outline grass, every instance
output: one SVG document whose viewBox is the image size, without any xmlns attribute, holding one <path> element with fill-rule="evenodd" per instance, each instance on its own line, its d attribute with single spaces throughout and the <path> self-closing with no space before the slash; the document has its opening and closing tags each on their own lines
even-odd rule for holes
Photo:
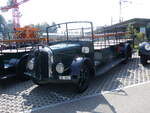
<svg viewBox="0 0 150 113">
<path fill-rule="evenodd" d="M 139 46 L 135 44 L 134 47 L 134 49 L 137 49 L 135 50 L 139 49 Z"/>
</svg>

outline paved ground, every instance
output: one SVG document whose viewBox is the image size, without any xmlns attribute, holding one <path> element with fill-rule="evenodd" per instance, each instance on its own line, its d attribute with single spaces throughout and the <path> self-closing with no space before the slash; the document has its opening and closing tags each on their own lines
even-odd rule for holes
<svg viewBox="0 0 150 113">
<path fill-rule="evenodd" d="M 31 113 L 42 113 L 40 112 L 47 113 L 149 113 L 150 109 L 150 97 L 149 99 L 150 91 L 150 82 L 145 84 L 136 86 L 131 88 L 127 88 L 111 92 L 98 95 L 97 96 L 93 96 L 69 103 L 67 103 L 59 105 L 53 107 L 49 107 L 44 109 L 33 112 Z"/>
<path fill-rule="evenodd" d="M 121 64 L 113 69 L 111 71 L 100 77 L 95 78 L 92 82 L 88 90 L 86 91 L 82 94 L 78 94 L 74 93 L 75 89 L 71 84 L 57 85 L 50 85 L 42 87 L 38 87 L 38 86 L 33 84 L 32 81 L 21 82 L 16 80 L 8 80 L 0 84 L 0 113 L 11 112 L 9 113 L 18 112 L 22 112 L 35 111 L 38 109 L 40 109 L 45 106 L 53 106 L 60 103 L 69 102 L 73 100 L 80 99 L 84 98 L 88 96 L 94 95 L 105 92 L 117 89 L 117 88 L 121 88 L 135 84 L 141 83 L 145 82 L 150 81 L 150 74 L 149 76 L 150 70 L 150 65 L 146 67 L 144 67 L 139 63 L 139 59 L 137 55 L 137 53 L 135 53 L 132 60 L 127 64 Z"/>
</svg>

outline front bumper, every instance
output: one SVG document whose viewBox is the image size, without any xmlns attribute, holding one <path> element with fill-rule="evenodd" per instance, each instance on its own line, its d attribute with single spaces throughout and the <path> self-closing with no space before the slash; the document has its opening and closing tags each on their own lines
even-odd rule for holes
<svg viewBox="0 0 150 113">
<path fill-rule="evenodd" d="M 63 76 L 59 75 L 47 78 L 43 78 L 41 79 L 39 78 L 37 79 L 34 73 L 30 74 L 32 73 L 25 72 L 24 74 L 28 76 L 33 80 L 34 80 L 40 84 L 55 83 L 72 83 L 77 84 L 79 80 L 79 79 L 77 75 L 69 75 Z M 66 80 L 65 78 L 66 76 Z"/>
<path fill-rule="evenodd" d="M 138 55 L 139 53 L 139 56 L 143 56 L 147 58 L 145 59 L 150 59 L 150 51 L 139 51 Z"/>
</svg>

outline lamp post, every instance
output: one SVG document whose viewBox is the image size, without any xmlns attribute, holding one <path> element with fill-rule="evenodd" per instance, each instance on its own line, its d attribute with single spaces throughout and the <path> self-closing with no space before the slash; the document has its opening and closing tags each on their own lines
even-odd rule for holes
<svg viewBox="0 0 150 113">
<path fill-rule="evenodd" d="M 119 22 L 122 22 L 123 21 L 122 12 L 122 7 L 123 3 L 130 3 L 131 4 L 133 2 L 126 0 L 119 0 Z"/>
</svg>

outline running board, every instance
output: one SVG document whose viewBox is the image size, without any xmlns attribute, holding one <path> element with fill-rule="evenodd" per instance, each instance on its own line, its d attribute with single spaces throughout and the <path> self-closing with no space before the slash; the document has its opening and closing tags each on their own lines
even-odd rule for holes
<svg viewBox="0 0 150 113">
<path fill-rule="evenodd" d="M 104 65 L 103 65 L 96 67 L 96 74 L 94 75 L 99 76 L 105 73 L 111 69 L 112 68 L 119 64 L 125 60 L 125 58 L 119 58 L 121 59 L 116 59 L 113 61 Z"/>
</svg>

